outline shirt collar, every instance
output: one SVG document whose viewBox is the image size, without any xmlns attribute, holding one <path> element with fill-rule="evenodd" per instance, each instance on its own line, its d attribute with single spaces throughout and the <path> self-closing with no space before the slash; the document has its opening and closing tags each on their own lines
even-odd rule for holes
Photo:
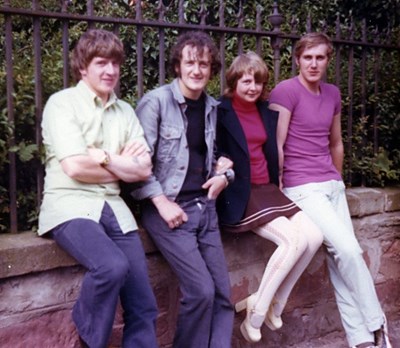
<svg viewBox="0 0 400 348">
<path fill-rule="evenodd" d="M 112 105 L 117 102 L 118 99 L 114 91 L 111 92 L 109 99 L 106 104 L 107 105 L 103 106 L 100 99 L 96 94 L 96 93 L 92 91 L 86 83 L 82 80 L 80 80 L 76 86 L 85 97 L 89 101 L 93 104 L 94 107 L 101 107 L 106 109 Z"/>
</svg>

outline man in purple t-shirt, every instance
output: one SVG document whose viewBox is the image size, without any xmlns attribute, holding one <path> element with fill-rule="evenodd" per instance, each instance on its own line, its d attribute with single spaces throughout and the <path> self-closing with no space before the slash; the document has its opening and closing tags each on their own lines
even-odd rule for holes
<svg viewBox="0 0 400 348">
<path fill-rule="evenodd" d="M 295 48 L 296 63 L 299 69 L 298 76 L 281 82 L 272 91 L 269 98 L 270 108 L 280 112 L 277 133 L 281 184 L 284 193 L 309 215 L 322 231 L 327 251 L 327 262 L 339 309 L 349 345 L 357 348 L 376 347 L 391 347 L 388 336 L 386 319 L 378 300 L 373 281 L 362 255 L 363 252 L 355 236 L 346 199 L 345 188 L 341 175 L 344 154 L 341 133 L 341 99 L 339 90 L 336 86 L 322 82 L 333 50 L 332 41 L 323 33 L 309 33 L 300 39 Z"/>
</svg>

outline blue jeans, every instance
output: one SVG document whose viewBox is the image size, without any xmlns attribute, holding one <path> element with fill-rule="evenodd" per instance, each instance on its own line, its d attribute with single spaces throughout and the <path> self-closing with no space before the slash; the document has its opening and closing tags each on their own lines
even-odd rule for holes
<svg viewBox="0 0 400 348">
<path fill-rule="evenodd" d="M 363 253 L 355 236 L 345 194 L 345 187 L 342 181 L 333 180 L 319 183 L 311 183 L 285 189 L 282 191 L 305 212 L 321 230 L 324 236 L 324 243 L 327 249 L 327 262 L 329 271 L 342 321 L 350 347 L 365 342 L 374 342 L 373 332 L 382 326 L 384 319 L 384 315 L 377 296 L 372 278 L 363 257 Z"/>
<path fill-rule="evenodd" d="M 152 204 L 146 204 L 142 213 L 142 224 L 151 236 L 153 240 L 176 274 L 179 280 L 182 297 L 180 303 L 179 313 L 173 346 L 175 348 L 230 348 L 233 325 L 233 308 L 230 302 L 230 283 L 221 240 L 215 207 L 215 201 L 211 201 L 206 198 L 200 198 L 180 205 L 188 216 L 188 221 L 172 231 Z"/>
<path fill-rule="evenodd" d="M 123 235 L 113 212 L 106 202 L 99 223 L 86 219 L 75 219 L 65 222 L 52 230 L 52 235 L 58 245 L 72 256 L 88 270 L 83 279 L 80 295 L 74 306 L 72 315 L 80 336 L 92 348 L 98 348 L 107 347 L 112 330 L 119 296 L 123 310 L 124 326 L 122 347 L 133 347 L 152 348 L 158 347 L 155 326 L 158 311 L 155 298 L 148 277 L 146 259 L 140 238 L 136 230 Z"/>
</svg>

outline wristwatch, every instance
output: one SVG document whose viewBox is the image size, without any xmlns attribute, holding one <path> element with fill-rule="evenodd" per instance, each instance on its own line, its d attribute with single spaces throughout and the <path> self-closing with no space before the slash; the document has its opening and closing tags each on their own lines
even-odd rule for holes
<svg viewBox="0 0 400 348">
<path fill-rule="evenodd" d="M 103 167 L 107 166 L 110 162 L 110 156 L 108 152 L 104 150 L 103 149 L 104 153 L 104 156 L 101 162 L 100 163 L 101 166 Z"/>
<path fill-rule="evenodd" d="M 233 169 L 230 169 L 226 170 L 224 174 L 229 184 L 233 182 L 235 178 L 235 173 Z"/>
</svg>

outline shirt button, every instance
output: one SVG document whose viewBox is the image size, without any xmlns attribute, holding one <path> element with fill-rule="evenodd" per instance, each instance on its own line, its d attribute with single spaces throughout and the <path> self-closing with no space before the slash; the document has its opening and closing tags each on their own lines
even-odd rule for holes
<svg viewBox="0 0 400 348">
<path fill-rule="evenodd" d="M 177 188 L 177 184 L 173 184 L 172 186 L 175 190 Z"/>
<path fill-rule="evenodd" d="M 186 168 L 183 166 L 182 166 L 178 169 L 183 170 Z"/>
</svg>

